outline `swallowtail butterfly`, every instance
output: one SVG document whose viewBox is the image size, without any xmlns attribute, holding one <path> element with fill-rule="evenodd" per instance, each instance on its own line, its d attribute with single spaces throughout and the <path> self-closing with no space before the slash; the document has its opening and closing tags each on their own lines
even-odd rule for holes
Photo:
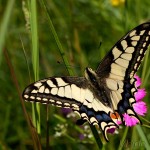
<svg viewBox="0 0 150 150">
<path fill-rule="evenodd" d="M 129 115 L 134 117 L 140 121 L 132 106 L 135 102 L 134 94 L 137 90 L 135 86 L 135 80 L 134 76 L 138 69 L 144 56 L 147 49 L 150 43 L 150 22 L 147 22 L 138 26 L 129 32 L 124 36 L 112 47 L 110 51 L 99 64 L 98 68 L 94 71 L 90 68 L 85 68 L 85 77 L 74 77 L 70 76 L 62 77 L 52 77 L 41 80 L 31 84 L 24 90 L 23 94 L 23 98 L 27 101 L 39 102 L 45 104 L 50 104 L 55 105 L 59 107 L 70 108 L 79 114 L 81 118 L 81 122 L 87 121 L 93 125 L 98 125 L 102 132 L 106 140 L 108 141 L 107 134 L 107 130 L 118 126 L 116 121 L 120 119 L 124 124 L 124 119 L 122 114 L 126 113 Z"/>
</svg>

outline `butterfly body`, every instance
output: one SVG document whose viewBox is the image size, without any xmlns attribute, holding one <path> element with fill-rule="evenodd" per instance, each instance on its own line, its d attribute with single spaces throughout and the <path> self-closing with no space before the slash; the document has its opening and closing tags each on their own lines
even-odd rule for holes
<svg viewBox="0 0 150 150">
<path fill-rule="evenodd" d="M 106 83 L 105 79 L 101 78 L 97 75 L 95 71 L 94 71 L 90 68 L 86 68 L 85 73 L 85 77 L 87 81 L 89 84 L 88 89 L 90 89 L 92 93 L 93 93 L 95 98 L 96 98 L 104 104 L 105 106 L 112 107 L 111 101 L 109 101 L 110 99 L 109 92 L 111 91 L 107 88 L 106 87 Z"/>
<path fill-rule="evenodd" d="M 138 26 L 129 32 L 124 36 L 112 47 L 110 51 L 99 64 L 98 68 L 94 71 L 90 68 L 85 68 L 85 77 L 52 77 L 37 81 L 38 82 L 33 83 L 26 88 L 23 93 L 23 97 L 26 101 L 41 102 L 39 103 L 50 104 L 60 107 L 70 108 L 79 114 L 81 118 L 81 123 L 85 120 L 94 125 L 98 125 L 102 131 L 103 134 L 106 140 L 108 140 L 107 135 L 107 130 L 113 128 L 118 128 L 118 124 L 117 121 L 121 121 L 125 125 L 123 114 L 127 114 L 136 119 L 140 123 L 138 116 L 134 110 L 132 105 L 136 102 L 135 95 L 137 91 L 137 87 L 135 85 L 136 80 L 134 76 L 138 69 L 150 43 L 150 22 L 148 22 Z"/>
</svg>

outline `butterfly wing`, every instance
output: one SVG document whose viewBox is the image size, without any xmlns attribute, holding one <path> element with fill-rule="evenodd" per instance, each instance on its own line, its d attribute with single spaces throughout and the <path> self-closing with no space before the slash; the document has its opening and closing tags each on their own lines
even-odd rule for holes
<svg viewBox="0 0 150 150">
<path fill-rule="evenodd" d="M 85 90 L 87 86 L 85 80 L 85 78 L 81 77 L 55 77 L 57 78 L 52 77 L 50 78 L 49 78 L 37 81 L 38 82 L 33 83 L 26 88 L 23 93 L 23 98 L 28 101 L 41 102 L 39 103 L 50 104 L 55 105 L 59 107 L 70 108 L 79 110 L 79 108 L 82 104 L 84 99 L 83 100 Z M 82 96 L 83 94 L 83 98 Z"/>
<path fill-rule="evenodd" d="M 147 49 L 150 43 L 150 22 L 149 22 L 141 25 L 140 25 L 132 30 L 117 42 L 108 54 L 102 61 L 99 65 L 96 71 L 96 72 L 100 78 L 104 78 L 106 80 L 106 84 L 107 88 L 109 88 L 111 92 L 110 93 L 111 101 L 115 110 L 118 111 L 123 120 L 122 113 L 126 113 L 138 119 L 139 121 L 138 117 L 134 111 L 132 106 L 135 102 L 134 93 L 137 91 L 135 85 L 135 80 L 134 76 L 138 69 L 144 56 Z"/>
<path fill-rule="evenodd" d="M 102 129 L 105 139 L 108 140 L 106 132 L 108 128 L 115 127 L 116 129 L 116 124 L 110 117 L 110 112 L 112 112 L 112 109 L 103 105 L 99 100 L 94 97 L 93 93 L 89 90 L 87 80 L 83 77 L 51 77 L 52 78 L 43 79 L 31 84 L 27 87 L 26 88 L 23 93 L 23 98 L 27 101 L 35 102 L 39 102 L 45 104 L 51 104 L 59 107 L 70 108 L 78 114 L 79 114 L 82 120 L 87 121 L 93 125 L 97 125 Z"/>
</svg>

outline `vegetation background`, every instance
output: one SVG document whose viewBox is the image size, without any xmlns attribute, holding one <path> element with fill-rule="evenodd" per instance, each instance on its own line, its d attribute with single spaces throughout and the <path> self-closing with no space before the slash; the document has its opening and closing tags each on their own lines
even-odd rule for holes
<svg viewBox="0 0 150 150">
<path fill-rule="evenodd" d="M 106 144 L 101 136 L 95 139 L 97 132 L 93 135 L 88 124 L 84 125 L 80 127 L 75 124 L 77 117 L 69 111 L 51 106 L 27 103 L 21 99 L 21 94 L 25 87 L 36 80 L 52 76 L 60 76 L 73 75 L 82 76 L 87 65 L 95 70 L 100 61 L 115 43 L 128 31 L 141 23 L 146 22 L 150 20 L 150 0 L 139 0 L 73 0 L 27 0 L 18 1 L 12 0 L 1 0 L 0 3 L 0 150 L 14 150 L 51 149 L 60 150 L 64 149 L 68 150 L 109 149 L 113 150 L 120 149 L 149 149 L 150 131 L 150 124 L 149 120 L 150 116 L 149 110 L 145 117 L 141 118 L 143 125 L 130 128 L 123 127 L 118 130 L 118 134 L 109 135 L 110 142 Z M 145 99 L 149 109 L 150 105 L 150 80 L 149 76 L 150 72 L 149 63 L 150 65 L 149 54 L 148 52 L 140 69 L 137 74 L 142 77 L 143 84 L 142 85 L 147 91 L 147 95 Z M 33 125 L 34 123 L 37 128 L 37 133 Z M 96 130 L 92 129 L 93 133 Z"/>
</svg>

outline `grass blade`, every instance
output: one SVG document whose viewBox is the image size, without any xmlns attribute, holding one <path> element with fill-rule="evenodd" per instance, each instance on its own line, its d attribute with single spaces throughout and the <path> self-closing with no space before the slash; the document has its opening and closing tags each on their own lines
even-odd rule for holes
<svg viewBox="0 0 150 150">
<path fill-rule="evenodd" d="M 31 0 L 30 9 L 30 17 L 31 31 L 32 47 L 32 61 L 34 73 L 34 78 L 36 82 L 39 78 L 38 74 L 39 72 L 39 52 L 38 43 L 39 45 L 38 40 L 38 33 L 37 18 L 36 1 L 37 0 Z M 32 105 L 32 114 L 34 125 L 36 126 L 37 130 L 37 131 L 40 135 L 41 130 L 40 132 L 40 104 L 35 103 L 33 104 Z"/>
<path fill-rule="evenodd" d="M 66 56 L 60 41 L 59 40 L 59 39 L 56 32 L 51 19 L 45 4 L 43 0 L 41 2 L 44 9 L 46 13 L 48 20 L 48 21 L 50 28 L 55 40 L 59 50 L 60 54 L 61 55 L 65 65 L 68 72 L 71 76 L 74 75 L 72 68 L 71 68 L 68 60 Z"/>
<path fill-rule="evenodd" d="M 122 150 L 123 149 L 125 140 L 129 129 L 129 127 L 125 127 L 124 133 L 119 145 L 118 150 Z"/>
<path fill-rule="evenodd" d="M 71 76 L 74 75 L 74 73 L 71 67 L 70 66 L 69 62 L 66 56 L 65 57 L 65 53 L 61 44 L 58 37 L 54 27 L 51 19 L 45 4 L 44 1 L 45 0 L 40 1 L 42 2 L 42 5 L 46 13 L 50 27 L 51 30 L 57 44 L 58 48 L 60 52 L 60 54 L 62 57 L 67 70 L 68 70 L 70 76 L 71 74 Z M 97 144 L 99 148 L 100 149 L 101 149 L 103 145 L 102 140 L 101 142 L 99 135 L 98 137 L 98 133 L 95 127 L 94 126 L 90 126 L 91 129 Z"/>
<path fill-rule="evenodd" d="M 29 117 L 26 110 L 25 106 L 24 101 L 22 98 L 20 89 L 18 81 L 15 73 L 14 68 L 11 62 L 11 60 L 9 56 L 7 51 L 5 49 L 4 54 L 5 58 L 10 71 L 11 77 L 14 84 L 16 88 L 19 98 L 21 102 L 21 104 L 24 114 L 26 120 L 28 125 L 28 127 L 30 131 L 32 137 L 34 150 L 41 150 L 41 146 L 39 138 L 36 131 L 35 132 L 35 128 L 33 126 L 32 122 Z"/>
<path fill-rule="evenodd" d="M 144 143 L 145 148 L 148 150 L 150 150 L 150 146 L 148 141 L 140 125 L 136 125 L 136 128 L 139 134 L 139 135 Z"/>
<path fill-rule="evenodd" d="M 15 2 L 15 0 L 10 0 L 6 2 L 8 3 L 7 4 L 5 12 L 3 17 L 2 22 L 0 26 L 0 63 L 1 61 L 2 51 L 4 46 L 6 34 L 7 34 L 8 28 L 9 23 L 11 15 L 12 15 L 12 12 L 13 6 Z"/>
</svg>

